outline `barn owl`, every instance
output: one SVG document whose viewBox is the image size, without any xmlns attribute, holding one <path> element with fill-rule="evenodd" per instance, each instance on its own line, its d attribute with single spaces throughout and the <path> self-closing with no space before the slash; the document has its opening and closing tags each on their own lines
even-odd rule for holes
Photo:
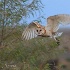
<svg viewBox="0 0 70 70">
<path fill-rule="evenodd" d="M 70 23 L 70 15 L 66 14 L 58 14 L 60 15 L 49 16 L 47 19 L 47 25 L 45 26 L 43 26 L 37 22 L 33 22 L 28 25 L 24 30 L 22 34 L 22 38 L 26 40 L 28 40 L 39 36 L 43 37 L 47 37 L 54 38 L 54 39 L 57 43 L 58 44 L 59 44 L 59 40 L 56 38 L 59 36 L 61 36 L 62 32 L 60 33 L 57 32 L 59 28 L 59 24 L 61 24 L 61 23 L 65 25 Z"/>
</svg>

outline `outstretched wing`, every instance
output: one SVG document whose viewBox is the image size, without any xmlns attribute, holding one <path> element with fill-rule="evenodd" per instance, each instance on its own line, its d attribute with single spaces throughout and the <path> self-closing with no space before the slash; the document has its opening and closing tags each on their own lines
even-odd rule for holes
<svg viewBox="0 0 70 70">
<path fill-rule="evenodd" d="M 29 24 L 25 29 L 22 34 L 22 38 L 26 40 L 28 40 L 34 38 L 38 36 L 38 34 L 36 30 L 38 28 L 42 26 L 40 24 L 36 22 L 33 22 Z"/>
<path fill-rule="evenodd" d="M 56 15 L 48 17 L 47 20 L 48 24 L 47 22 L 46 31 L 47 29 L 52 32 L 56 32 L 59 28 L 59 24 L 61 23 L 65 25 L 65 24 L 69 24 L 70 22 L 70 15 L 64 14 L 59 14 L 61 15 Z"/>
</svg>

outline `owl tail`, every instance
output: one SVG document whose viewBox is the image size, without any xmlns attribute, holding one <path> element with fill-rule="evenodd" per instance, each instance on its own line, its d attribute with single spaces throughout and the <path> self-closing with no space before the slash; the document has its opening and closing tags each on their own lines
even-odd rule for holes
<svg viewBox="0 0 70 70">
<path fill-rule="evenodd" d="M 60 37 L 61 36 L 63 32 L 59 32 L 61 33 L 57 32 L 54 36 L 55 37 Z"/>
</svg>

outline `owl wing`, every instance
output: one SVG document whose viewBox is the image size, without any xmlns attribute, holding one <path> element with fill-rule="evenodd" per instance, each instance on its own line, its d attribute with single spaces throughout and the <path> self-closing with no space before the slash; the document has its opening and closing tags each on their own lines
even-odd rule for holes
<svg viewBox="0 0 70 70">
<path fill-rule="evenodd" d="M 34 38 L 38 36 L 38 34 L 36 30 L 38 28 L 42 26 L 40 24 L 36 22 L 33 22 L 29 24 L 25 29 L 22 34 L 22 38 L 26 40 L 28 40 Z"/>
<path fill-rule="evenodd" d="M 61 24 L 65 25 L 70 23 L 70 15 L 64 14 L 59 14 L 61 15 L 56 15 L 48 17 L 47 20 L 47 24 L 46 29 L 47 29 L 52 32 L 57 32 L 57 31 L 59 28 L 59 24 L 63 23 Z"/>
</svg>

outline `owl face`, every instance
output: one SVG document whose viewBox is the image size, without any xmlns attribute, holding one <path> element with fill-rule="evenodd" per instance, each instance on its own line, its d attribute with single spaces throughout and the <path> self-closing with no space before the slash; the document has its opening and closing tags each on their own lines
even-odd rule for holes
<svg viewBox="0 0 70 70">
<path fill-rule="evenodd" d="M 41 36 L 45 34 L 45 29 L 43 28 L 38 28 L 37 27 L 36 32 L 38 35 L 39 36 Z"/>
</svg>

